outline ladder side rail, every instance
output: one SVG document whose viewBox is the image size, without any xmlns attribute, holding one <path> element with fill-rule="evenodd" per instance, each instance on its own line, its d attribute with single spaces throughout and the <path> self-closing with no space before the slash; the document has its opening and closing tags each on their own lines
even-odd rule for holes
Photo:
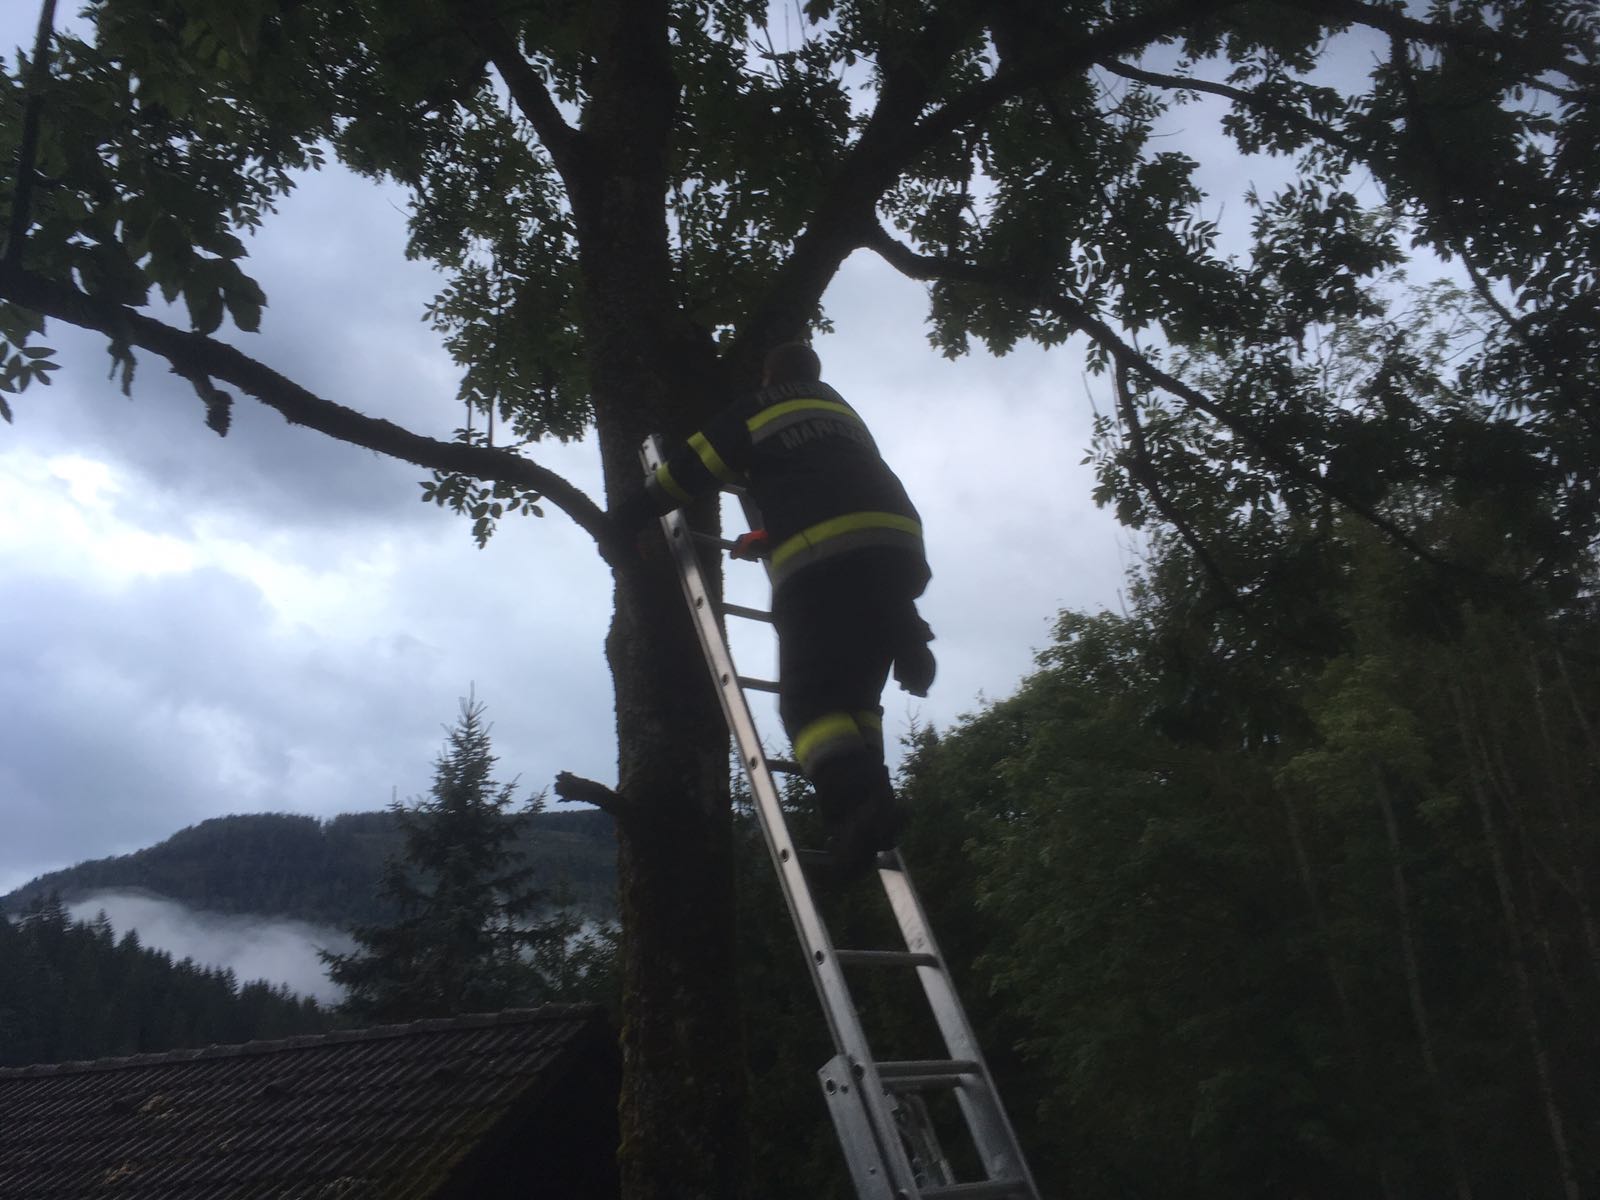
<svg viewBox="0 0 1600 1200">
<path fill-rule="evenodd" d="M 765 765 L 765 755 L 708 588 L 686 516 L 678 509 L 660 518 L 721 705 L 739 751 L 741 764 L 750 782 L 758 818 L 821 1001 L 835 1047 L 859 1072 L 858 1095 L 871 1116 L 880 1154 L 895 1175 L 909 1184 L 913 1177 L 912 1166 L 896 1132 L 888 1099 L 830 936 L 815 905 L 787 827 L 776 785 Z M 648 438 L 640 455 L 647 470 L 653 470 L 662 460 L 658 438 Z"/>
<path fill-rule="evenodd" d="M 932 955 L 939 965 L 915 967 L 951 1059 L 971 1061 L 978 1086 L 959 1086 L 955 1092 L 991 1178 L 1025 1183 L 1028 1196 L 1037 1198 L 1039 1194 L 981 1050 L 935 940 L 925 912 L 898 851 L 892 851 L 896 869 L 879 871 L 882 883 L 909 950 Z"/>
<path fill-rule="evenodd" d="M 695 551 L 677 528 L 667 529 L 713 683 L 738 751 L 740 765 L 750 783 L 756 813 L 801 941 L 808 954 L 837 1049 L 854 1053 L 832 1018 L 838 1000 L 849 1000 L 830 937 L 807 893 L 799 890 L 807 887 L 783 812 L 776 782 L 765 766 L 765 754 L 721 632 Z M 819 953 L 838 978 L 838 988 L 829 987 L 817 970 Z M 664 527 L 686 525 L 681 512 L 662 517 Z M 798 894 L 806 898 L 797 904 Z"/>
<path fill-rule="evenodd" d="M 865 1096 L 845 1055 L 837 1054 L 818 1071 L 819 1083 L 859 1200 L 897 1200 L 905 1195 L 888 1177 L 865 1106 Z"/>
<path fill-rule="evenodd" d="M 681 510 L 673 510 L 660 518 L 710 674 L 739 754 L 740 765 L 750 783 L 758 819 L 800 937 L 815 965 L 816 951 L 822 951 L 830 963 L 836 958 L 834 948 L 812 900 L 783 814 L 775 780 L 765 767 L 766 757 L 718 617 L 686 517 Z M 652 470 L 662 461 L 657 437 L 646 438 L 641 456 L 647 469 Z M 837 1049 L 846 1050 L 838 1029 L 832 1027 L 833 1006 L 828 991 L 821 995 Z M 848 990 L 841 987 L 837 994 L 848 1001 Z"/>
</svg>

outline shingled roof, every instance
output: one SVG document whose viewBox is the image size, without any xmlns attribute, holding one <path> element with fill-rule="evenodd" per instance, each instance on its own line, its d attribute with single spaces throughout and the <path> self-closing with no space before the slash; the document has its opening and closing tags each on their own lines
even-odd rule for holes
<svg viewBox="0 0 1600 1200">
<path fill-rule="evenodd" d="M 0 1195 L 10 1200 L 96 1197 L 123 1200 L 332 1200 L 421 1200 L 614 1196 L 616 1048 L 601 1010 L 592 1006 L 553 1006 L 321 1035 L 97 1061 L 0 1069 Z"/>
</svg>

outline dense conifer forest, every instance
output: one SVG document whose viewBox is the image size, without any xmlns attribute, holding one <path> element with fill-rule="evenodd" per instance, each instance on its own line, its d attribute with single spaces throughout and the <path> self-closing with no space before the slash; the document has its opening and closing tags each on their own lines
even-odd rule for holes
<svg viewBox="0 0 1600 1200">
<path fill-rule="evenodd" d="M 1596 920 L 1600 777 L 1600 621 L 1592 571 L 1549 590 L 1443 592 L 1429 569 L 1349 527 L 1325 533 L 1316 588 L 1243 602 L 1221 598 L 1178 538 L 1162 534 L 1122 613 L 1064 614 L 1037 670 L 1014 695 L 916 740 L 903 783 L 916 811 L 905 853 L 1045 1196 L 1104 1198 L 1583 1197 L 1600 1187 L 1600 939 Z M 741 912 L 756 1128 L 785 1135 L 760 1143 L 764 1197 L 849 1197 L 823 1102 L 805 1086 L 831 1052 L 758 844 L 751 833 Z M 913 1038 L 921 997 L 882 990 L 874 979 L 857 999 L 882 1022 L 884 1046 Z M 831 926 L 840 945 L 888 944 L 876 910 L 859 895 L 838 898 Z M 1465 538 L 1471 515 L 1440 512 Z"/>
<path fill-rule="evenodd" d="M 240 983 L 231 971 L 206 968 L 143 945 L 136 931 L 117 938 L 103 913 L 91 921 L 73 921 L 57 897 L 33 902 L 16 918 L 0 917 L 0 1066 L 84 1060 L 319 1032 L 330 1029 L 333 1017 L 313 1000 L 296 997 L 285 988 L 260 981 Z"/>
</svg>

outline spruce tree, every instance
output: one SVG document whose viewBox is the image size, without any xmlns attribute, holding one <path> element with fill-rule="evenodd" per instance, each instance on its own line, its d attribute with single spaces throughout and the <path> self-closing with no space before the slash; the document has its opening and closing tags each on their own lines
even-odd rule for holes
<svg viewBox="0 0 1600 1200">
<path fill-rule="evenodd" d="M 361 1021 L 398 1021 L 531 1004 L 550 997 L 555 989 L 549 964 L 560 961 L 578 923 L 568 913 L 534 919 L 552 901 L 549 893 L 534 886 L 516 843 L 522 821 L 543 806 L 539 795 L 515 808 L 515 782 L 497 783 L 490 777 L 496 761 L 482 703 L 469 695 L 436 763 L 431 796 L 392 807 L 404 831 L 404 854 L 387 862 L 379 892 L 399 914 L 391 923 L 358 926 L 351 931 L 359 947 L 349 954 L 321 953 L 331 979 L 347 990 L 340 1010 Z"/>
</svg>

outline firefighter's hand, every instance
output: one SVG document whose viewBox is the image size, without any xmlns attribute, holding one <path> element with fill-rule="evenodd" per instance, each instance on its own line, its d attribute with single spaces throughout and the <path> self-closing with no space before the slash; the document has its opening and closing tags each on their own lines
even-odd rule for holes
<svg viewBox="0 0 1600 1200">
<path fill-rule="evenodd" d="M 734 542 L 729 552 L 731 557 L 736 560 L 753 561 L 767 556 L 770 552 L 770 540 L 766 529 L 758 529 L 740 535 Z"/>
</svg>

